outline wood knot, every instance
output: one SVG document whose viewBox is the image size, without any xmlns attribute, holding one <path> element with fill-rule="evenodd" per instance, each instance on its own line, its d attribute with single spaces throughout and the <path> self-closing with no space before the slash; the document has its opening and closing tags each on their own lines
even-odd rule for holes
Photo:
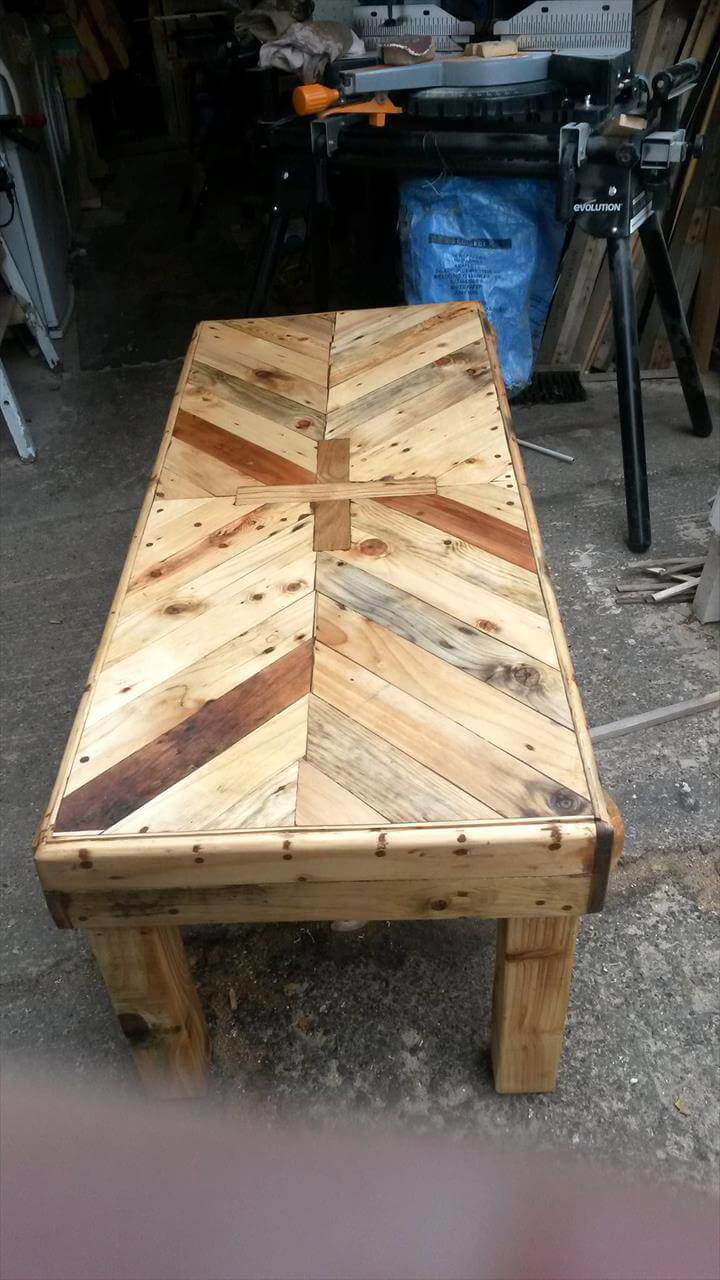
<svg viewBox="0 0 720 1280">
<path fill-rule="evenodd" d="M 430 908 L 435 911 L 442 911 L 446 909 L 448 904 L 445 899 L 438 899 L 430 902 Z"/>
<path fill-rule="evenodd" d="M 361 542 L 358 547 L 359 551 L 364 555 L 372 557 L 381 557 L 387 554 L 388 550 L 387 544 L 381 540 L 374 538 L 369 538 Z"/>
<path fill-rule="evenodd" d="M 536 669 L 524 664 L 519 664 L 511 668 L 506 669 L 512 680 L 529 688 L 535 688 L 539 686 L 541 682 L 540 672 Z"/>
<path fill-rule="evenodd" d="M 308 418 L 301 418 L 297 419 L 295 425 L 298 430 L 305 430 L 309 429 L 312 425 L 312 421 Z"/>
<path fill-rule="evenodd" d="M 564 788 L 560 788 L 553 793 L 550 798 L 551 807 L 556 811 L 563 814 L 574 815 L 581 813 L 585 806 L 584 801 L 574 793 Z"/>
<path fill-rule="evenodd" d="M 198 601 L 182 601 L 170 604 L 163 610 L 166 615 L 180 615 L 186 613 L 195 612 L 202 608 L 202 603 Z"/>
<path fill-rule="evenodd" d="M 123 1012 L 118 1015 L 118 1019 L 121 1029 L 133 1047 L 140 1047 L 149 1045 L 152 1041 L 152 1030 L 141 1015 L 133 1012 Z"/>
</svg>

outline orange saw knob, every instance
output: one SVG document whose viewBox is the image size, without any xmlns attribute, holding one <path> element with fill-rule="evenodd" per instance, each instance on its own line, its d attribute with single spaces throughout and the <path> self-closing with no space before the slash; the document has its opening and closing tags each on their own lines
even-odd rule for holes
<svg viewBox="0 0 720 1280">
<path fill-rule="evenodd" d="M 298 86 L 293 90 L 292 101 L 295 112 L 300 116 L 306 116 L 319 113 L 329 108 L 340 100 L 340 95 L 338 91 L 318 84 L 312 84 Z"/>
</svg>

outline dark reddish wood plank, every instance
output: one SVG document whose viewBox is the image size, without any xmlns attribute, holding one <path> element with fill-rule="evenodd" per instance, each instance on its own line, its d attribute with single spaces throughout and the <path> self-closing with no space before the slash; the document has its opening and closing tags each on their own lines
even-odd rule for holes
<svg viewBox="0 0 720 1280">
<path fill-rule="evenodd" d="M 538 572 L 528 532 L 504 522 L 496 517 L 477 511 L 449 498 L 438 496 L 400 497 L 377 499 L 383 503 L 394 508 L 532 572 Z"/>
<path fill-rule="evenodd" d="M 314 518 L 314 540 L 313 545 L 315 550 L 337 550 L 348 549 L 351 545 L 351 516 L 349 500 L 338 500 L 313 504 Z M 347 481 L 349 477 L 350 441 L 347 437 L 334 440 L 319 442 L 317 452 L 317 478 L 319 482 Z"/>
<path fill-rule="evenodd" d="M 174 437 L 263 484 L 312 483 L 316 480 L 314 473 L 280 455 L 224 430 L 194 414 L 182 409 L 177 414 L 174 430 Z"/>
<path fill-rule="evenodd" d="M 56 830 L 101 830 L 113 825 L 151 799 L 197 769 L 309 692 L 312 666 L 312 641 L 306 641 L 291 652 L 217 699 L 209 701 L 195 714 L 75 791 L 61 802 L 55 826 Z"/>
</svg>

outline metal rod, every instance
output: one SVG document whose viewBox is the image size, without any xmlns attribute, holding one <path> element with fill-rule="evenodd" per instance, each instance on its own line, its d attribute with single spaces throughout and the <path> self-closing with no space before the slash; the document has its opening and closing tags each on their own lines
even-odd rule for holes
<svg viewBox="0 0 720 1280">
<path fill-rule="evenodd" d="M 640 227 L 640 236 L 649 270 L 686 403 L 694 434 L 700 437 L 708 437 L 712 431 L 712 422 L 701 376 L 698 368 L 686 319 L 663 232 L 657 214 L 653 213 Z"/>
<path fill-rule="evenodd" d="M 617 720 L 591 729 L 590 736 L 595 743 L 611 739 L 658 724 L 667 722 L 708 710 L 720 705 L 720 690 L 699 697 Z"/>
<path fill-rule="evenodd" d="M 569 464 L 574 463 L 574 456 L 558 451 L 518 438 L 517 442 L 520 446 Z"/>
<path fill-rule="evenodd" d="M 609 238 L 607 242 L 616 353 L 616 369 L 628 528 L 628 545 L 634 553 L 643 553 L 651 545 L 651 532 L 641 384 L 640 379 L 636 304 L 630 244 L 627 238 Z"/>
</svg>

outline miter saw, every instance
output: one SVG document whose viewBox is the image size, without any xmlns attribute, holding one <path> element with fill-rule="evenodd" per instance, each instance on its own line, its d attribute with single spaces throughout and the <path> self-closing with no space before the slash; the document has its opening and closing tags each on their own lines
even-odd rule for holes
<svg viewBox="0 0 720 1280">
<path fill-rule="evenodd" d="M 587 234 L 607 240 L 616 345 L 616 361 L 630 549 L 646 551 L 651 541 L 635 299 L 629 236 L 637 230 L 641 238 L 695 434 L 710 435 L 711 419 L 657 212 L 667 198 L 671 168 L 700 150 L 701 139 L 689 140 L 679 124 L 679 100 L 698 82 L 699 64 L 689 59 L 656 75 L 650 83 L 633 69 L 630 52 L 630 4 L 623 0 L 599 4 L 586 0 L 533 5 L 499 25 L 505 35 L 510 22 L 528 29 L 512 33 L 528 48 L 511 57 L 478 57 L 444 51 L 430 60 L 400 66 L 383 63 L 380 49 L 364 58 L 333 63 L 323 84 L 298 86 L 292 97 L 299 121 L 271 132 L 268 146 L 276 148 L 275 191 L 265 246 L 248 312 L 259 313 L 281 249 L 287 223 L 310 192 L 317 211 L 329 208 L 329 176 L 337 167 L 386 170 L 396 174 L 412 172 L 549 177 L 557 178 L 557 216 L 565 223 L 575 221 Z M 546 26 L 562 10 L 571 22 L 562 53 L 536 47 L 539 40 L 554 38 Z M 312 178 L 308 179 L 308 153 L 289 137 L 302 121 L 308 123 Z M 605 15 L 603 30 L 592 28 L 599 12 Z"/>
</svg>

